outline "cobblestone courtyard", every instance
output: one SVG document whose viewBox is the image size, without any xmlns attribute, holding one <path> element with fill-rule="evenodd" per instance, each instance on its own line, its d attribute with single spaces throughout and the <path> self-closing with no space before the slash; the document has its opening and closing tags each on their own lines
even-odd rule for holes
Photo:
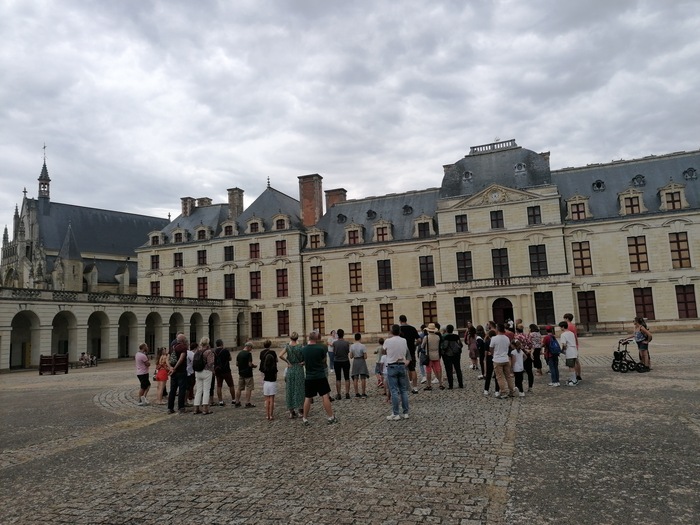
<svg viewBox="0 0 700 525">
<path fill-rule="evenodd" d="M 412 394 L 410 420 L 386 421 L 389 408 L 372 386 L 369 398 L 333 402 L 339 424 L 327 426 L 319 402 L 313 405 L 310 428 L 285 416 L 283 379 L 277 397 L 277 420 L 265 420 L 261 380 L 256 375 L 255 408 L 215 407 L 213 416 L 167 415 L 165 406 L 136 406 L 137 382 L 132 361 L 111 362 L 92 369 L 73 370 L 67 375 L 41 376 L 35 371 L 0 375 L 0 479 L 3 489 L 0 511 L 3 523 L 80 523 L 85 524 L 214 523 L 398 523 L 514 524 L 697 524 L 700 520 L 700 461 L 696 450 L 700 436 L 700 345 L 695 334 L 656 336 L 652 345 L 652 372 L 619 374 L 609 368 L 616 337 L 582 338 L 583 382 L 576 388 L 547 388 L 547 375 L 536 377 L 533 396 L 503 402 L 482 394 L 483 386 L 462 358 L 467 388 Z"/>
</svg>

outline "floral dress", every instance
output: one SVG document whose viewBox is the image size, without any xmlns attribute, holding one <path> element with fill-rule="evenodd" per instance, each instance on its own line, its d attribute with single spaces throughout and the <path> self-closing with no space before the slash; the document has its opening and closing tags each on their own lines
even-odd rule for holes
<svg viewBox="0 0 700 525">
<path fill-rule="evenodd" d="M 290 365 L 286 373 L 286 406 L 288 410 L 298 409 L 302 407 L 304 403 L 305 391 L 305 376 L 304 369 L 301 363 L 303 362 L 303 355 L 301 351 L 302 345 L 287 345 L 286 349 L 287 353 L 286 358 Z"/>
</svg>

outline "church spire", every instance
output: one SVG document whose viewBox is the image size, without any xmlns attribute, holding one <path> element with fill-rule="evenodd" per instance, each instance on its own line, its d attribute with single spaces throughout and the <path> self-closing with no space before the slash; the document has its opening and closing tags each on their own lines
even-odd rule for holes
<svg viewBox="0 0 700 525">
<path fill-rule="evenodd" d="M 44 160 L 42 170 L 39 179 L 39 192 L 38 197 L 43 198 L 50 199 L 50 180 L 46 164 L 46 156 L 45 152 L 46 146 L 44 143 Z"/>
</svg>

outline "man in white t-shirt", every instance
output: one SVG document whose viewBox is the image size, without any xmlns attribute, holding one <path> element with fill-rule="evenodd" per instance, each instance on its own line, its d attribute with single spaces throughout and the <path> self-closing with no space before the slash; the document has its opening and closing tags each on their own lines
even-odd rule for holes
<svg viewBox="0 0 700 525">
<path fill-rule="evenodd" d="M 559 341 L 561 348 L 565 353 L 566 365 L 569 369 L 570 373 L 570 378 L 567 382 L 567 386 L 576 386 L 578 383 L 576 373 L 576 365 L 578 358 L 578 352 L 576 338 L 575 334 L 570 330 L 567 321 L 563 321 L 558 324 L 562 331 Z"/>
<path fill-rule="evenodd" d="M 385 340 L 383 347 L 386 352 L 386 359 L 385 366 L 388 371 L 387 375 L 392 404 L 392 414 L 386 417 L 391 421 L 396 421 L 402 418 L 408 419 L 409 415 L 409 401 L 408 397 L 409 385 L 406 366 L 410 358 L 408 346 L 405 339 L 400 336 L 400 329 L 399 325 L 393 324 L 391 330 L 391 336 Z M 399 415 L 399 400 L 403 409 L 403 413 Z"/>
<path fill-rule="evenodd" d="M 489 345 L 493 356 L 493 361 L 494 369 L 500 392 L 496 392 L 495 397 L 500 398 L 515 397 L 515 390 L 514 379 L 509 356 L 510 340 L 505 334 L 505 326 L 502 322 L 497 325 L 497 335 L 492 338 Z M 508 389 L 508 395 L 505 394 L 506 385 Z"/>
</svg>

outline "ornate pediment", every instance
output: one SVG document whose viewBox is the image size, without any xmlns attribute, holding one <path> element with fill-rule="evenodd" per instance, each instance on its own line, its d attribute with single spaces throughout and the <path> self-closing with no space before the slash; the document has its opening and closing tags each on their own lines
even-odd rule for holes
<svg viewBox="0 0 700 525">
<path fill-rule="evenodd" d="M 541 198 L 540 196 L 526 191 L 506 187 L 496 184 L 492 184 L 484 190 L 466 198 L 460 200 L 450 207 L 453 209 L 458 209 L 468 207 L 472 207 L 489 206 L 514 202 L 524 201 Z"/>
</svg>

